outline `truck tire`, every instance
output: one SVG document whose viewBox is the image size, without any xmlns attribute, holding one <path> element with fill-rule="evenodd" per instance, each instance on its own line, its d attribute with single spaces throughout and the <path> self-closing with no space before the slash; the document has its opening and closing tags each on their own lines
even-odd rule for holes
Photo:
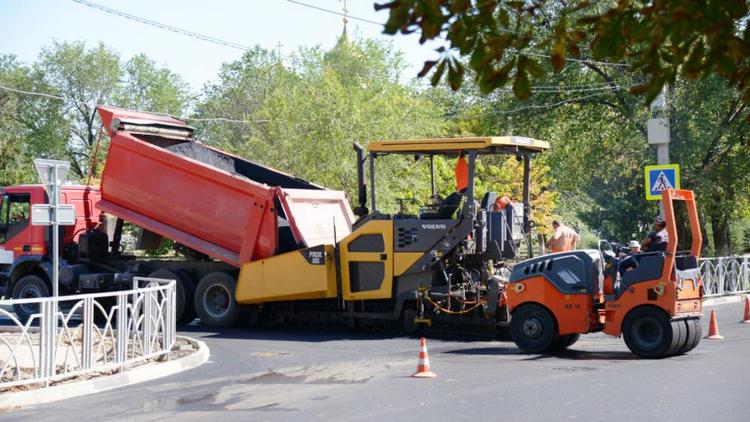
<svg viewBox="0 0 750 422">
<path fill-rule="evenodd" d="M 172 279 L 176 280 L 176 320 L 178 324 L 186 324 L 191 322 L 195 319 L 196 315 L 194 304 L 195 285 L 189 274 L 180 270 L 173 271 L 168 269 L 163 268 L 156 270 L 149 274 L 150 278 Z"/>
<path fill-rule="evenodd" d="M 424 324 L 418 324 L 414 321 L 418 315 L 416 309 L 408 308 L 404 309 L 402 317 L 403 327 L 404 333 L 408 336 L 414 337 L 422 335 L 424 330 Z"/>
<path fill-rule="evenodd" d="M 36 275 L 30 274 L 20 278 L 15 284 L 12 293 L 12 299 L 23 299 L 42 298 L 50 296 L 50 289 L 46 282 L 40 277 Z M 40 308 L 38 304 L 15 304 L 13 308 L 20 322 L 24 324 L 28 321 L 31 316 L 40 312 Z"/>
<path fill-rule="evenodd" d="M 623 328 L 622 332 L 625 343 L 632 352 L 640 357 L 647 358 L 662 358 L 668 356 L 673 342 L 673 328 L 667 313 L 661 309 L 649 306 L 634 309 L 627 315 L 623 323 Z"/>
<path fill-rule="evenodd" d="M 94 305 L 93 313 L 94 311 L 93 319 L 94 323 L 102 327 L 109 322 L 109 326 L 113 329 L 116 329 L 117 325 L 117 311 L 113 312 L 111 309 L 117 305 L 117 297 L 101 297 L 94 300 L 99 306 Z"/>
<path fill-rule="evenodd" d="M 555 340 L 547 351 L 561 351 L 566 349 L 572 345 L 579 340 L 580 334 L 576 333 L 574 334 L 570 334 L 558 336 L 556 342 Z"/>
<path fill-rule="evenodd" d="M 556 342 L 558 338 L 556 322 L 554 316 L 545 308 L 536 304 L 527 304 L 521 306 L 513 312 L 511 319 L 511 329 L 512 337 L 517 346 L 525 353 L 540 353 L 547 350 Z"/>
<path fill-rule="evenodd" d="M 231 326 L 238 318 L 240 311 L 239 307 L 235 300 L 234 295 L 236 284 L 236 280 L 228 273 L 218 271 L 209 273 L 202 278 L 197 285 L 194 305 L 198 316 L 205 325 L 212 327 L 218 327 L 225 328 Z"/>
</svg>

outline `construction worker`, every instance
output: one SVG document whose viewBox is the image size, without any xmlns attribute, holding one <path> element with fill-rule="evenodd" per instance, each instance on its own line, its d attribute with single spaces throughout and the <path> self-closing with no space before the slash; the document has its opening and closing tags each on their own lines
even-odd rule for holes
<svg viewBox="0 0 750 422">
<path fill-rule="evenodd" d="M 469 171 L 468 167 L 468 163 L 465 157 L 465 154 L 461 151 L 456 163 L 455 169 L 456 187 L 456 192 L 463 192 L 468 186 Z"/>
<path fill-rule="evenodd" d="M 634 270 L 638 268 L 638 262 L 635 255 L 641 252 L 641 248 L 639 242 L 635 240 L 630 240 L 629 245 L 630 253 L 626 256 L 621 259 L 619 265 L 619 269 L 620 275 L 624 275 L 624 273 L 630 271 Z"/>
<path fill-rule="evenodd" d="M 668 240 L 668 234 L 666 230 L 666 223 L 663 217 L 659 215 L 654 220 L 654 225 L 653 223 L 654 230 L 646 238 L 641 241 L 641 248 L 645 251 L 651 252 L 658 251 L 665 251 Z"/>
<path fill-rule="evenodd" d="M 560 223 L 558 220 L 553 220 L 552 225 L 554 230 L 553 234 L 546 244 L 547 248 L 553 253 L 574 250 L 576 247 L 580 237 L 573 229 Z"/>
</svg>

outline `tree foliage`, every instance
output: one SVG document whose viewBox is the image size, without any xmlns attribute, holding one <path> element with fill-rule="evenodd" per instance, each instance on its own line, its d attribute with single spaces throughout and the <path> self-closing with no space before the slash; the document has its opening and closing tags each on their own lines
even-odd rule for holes
<svg viewBox="0 0 750 422">
<path fill-rule="evenodd" d="M 400 83 L 398 78 L 404 68 L 403 59 L 389 48 L 370 40 L 351 40 L 344 36 L 332 50 L 324 51 L 319 48 L 302 49 L 289 63 L 284 63 L 272 52 L 258 48 L 245 54 L 240 60 L 224 65 L 217 82 L 208 86 L 203 100 L 198 104 L 196 117 L 222 116 L 242 121 L 235 124 L 196 123 L 203 129 L 206 141 L 221 148 L 333 189 L 345 189 L 353 199 L 356 195 L 356 167 L 353 143 L 366 144 L 373 139 L 393 139 L 434 136 L 441 133 L 440 110 L 413 86 Z M 378 175 L 383 191 L 377 193 L 380 205 L 394 207 L 397 192 L 410 190 L 413 186 L 410 180 L 399 177 L 408 166 L 396 157 L 378 160 Z"/>
<path fill-rule="evenodd" d="M 616 1 L 484 0 L 397 0 L 375 5 L 376 10 L 388 9 L 390 14 L 384 30 L 390 34 L 419 32 L 421 44 L 428 40 L 443 39 L 447 46 L 439 49 L 440 56 L 435 60 L 426 62 L 421 75 L 431 74 L 433 85 L 445 78 L 455 90 L 462 85 L 466 63 L 456 59 L 456 55 L 464 57 L 481 91 L 486 93 L 511 84 L 517 98 L 530 97 L 532 81 L 544 80 L 550 72 L 558 73 L 563 70 L 567 59 L 624 62 L 628 71 L 646 78 L 631 88 L 632 93 L 645 94 L 647 103 L 656 97 L 664 85 L 675 83 L 679 75 L 688 80 L 711 74 L 720 75 L 740 92 L 742 103 L 750 103 L 750 29 L 748 25 L 748 4 L 745 0 L 681 1 L 647 1 L 625 0 Z M 543 66 L 545 62 L 551 65 L 548 70 Z"/>
<path fill-rule="evenodd" d="M 0 147 L 3 151 L 0 166 L 4 169 L 2 183 L 30 182 L 35 180 L 32 163 L 34 157 L 52 158 L 70 160 L 72 169 L 71 177 L 83 181 L 92 173 L 91 164 L 103 160 L 106 153 L 107 137 L 99 135 L 101 124 L 95 109 L 96 105 L 103 104 L 183 115 L 189 102 L 188 88 L 180 77 L 167 69 L 157 67 L 154 62 L 141 54 L 124 63 L 117 52 L 101 44 L 88 48 L 84 42 L 66 43 L 55 42 L 50 46 L 43 49 L 37 62 L 30 65 L 18 62 L 13 56 L 0 56 L 0 81 L 17 89 L 39 94 L 35 96 L 0 90 L 0 119 L 7 124 L 0 124 Z M 43 95 L 62 97 L 64 101 Z M 96 159 L 97 142 L 100 142 Z"/>
<path fill-rule="evenodd" d="M 590 227 L 597 236 L 623 242 L 645 236 L 658 209 L 656 203 L 644 200 L 643 166 L 656 162 L 654 149 L 646 143 L 646 121 L 652 116 L 650 110 L 637 98 L 622 90 L 637 78 L 627 71 L 603 66 L 570 64 L 561 74 L 539 83 L 545 89 L 535 88 L 533 98 L 521 101 L 511 94 L 498 91 L 488 96 L 476 95 L 473 103 L 457 113 L 461 127 L 472 127 L 475 132 L 528 133 L 551 142 L 552 147 L 541 159 L 551 168 L 549 188 L 560 195 L 555 213 L 584 232 Z M 696 191 L 703 225 L 707 228 L 704 239 L 709 252 L 725 254 L 738 250 L 743 240 L 739 233 L 733 236 L 733 222 L 747 217 L 750 194 L 747 166 L 750 147 L 747 138 L 748 112 L 735 89 L 718 76 L 709 76 L 698 80 L 679 79 L 667 92 L 667 108 L 664 112 L 669 119 L 672 138 L 670 149 L 672 162 L 680 163 L 682 170 L 682 187 Z M 464 97 L 479 90 L 469 84 L 462 89 Z"/>
</svg>

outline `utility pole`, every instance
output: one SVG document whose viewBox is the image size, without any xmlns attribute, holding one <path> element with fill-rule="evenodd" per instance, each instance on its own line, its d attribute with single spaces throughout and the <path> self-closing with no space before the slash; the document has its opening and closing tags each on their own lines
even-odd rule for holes
<svg viewBox="0 0 750 422">
<path fill-rule="evenodd" d="M 670 164 L 669 148 L 670 134 L 669 120 L 666 110 L 666 84 L 662 89 L 661 93 L 653 100 L 650 106 L 652 117 L 647 123 L 648 141 L 648 145 L 656 145 L 657 155 L 657 164 Z M 664 215 L 663 205 L 659 201 L 660 211 L 660 216 Z M 646 185 L 646 189 L 650 188 Z"/>
<path fill-rule="evenodd" d="M 283 44 L 279 41 L 276 45 L 277 55 L 278 61 L 281 62 L 282 60 L 282 50 Z"/>
</svg>

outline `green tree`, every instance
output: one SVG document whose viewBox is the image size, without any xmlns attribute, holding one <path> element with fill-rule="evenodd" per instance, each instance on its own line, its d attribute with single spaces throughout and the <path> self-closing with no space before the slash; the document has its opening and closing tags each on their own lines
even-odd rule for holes
<svg viewBox="0 0 750 422">
<path fill-rule="evenodd" d="M 629 72 L 646 75 L 646 80 L 632 87 L 630 92 L 647 94 L 647 103 L 657 96 L 663 85 L 676 82 L 678 74 L 689 80 L 710 74 L 719 75 L 740 91 L 742 103 L 750 103 L 750 28 L 748 24 L 748 3 L 744 0 L 700 1 L 643 1 L 629 0 L 592 2 L 587 0 L 568 1 L 462 0 L 397 0 L 375 5 L 376 10 L 390 9 L 384 32 L 391 34 L 419 32 L 421 44 L 428 40 L 441 39 L 447 44 L 438 51 L 442 54 L 435 60 L 426 62 L 422 74 L 432 71 L 433 84 L 445 77 L 455 90 L 462 84 L 465 66 L 455 55 L 465 57 L 479 88 L 486 93 L 511 83 L 516 96 L 527 99 L 531 94 L 531 80 L 545 80 L 551 69 L 556 73 L 564 70 L 567 58 L 627 62 Z M 545 62 L 550 63 L 549 69 L 541 66 Z"/>
<path fill-rule="evenodd" d="M 240 120 L 245 123 L 223 124 L 197 121 L 207 141 L 219 147 L 333 189 L 345 189 L 353 199 L 356 195 L 356 169 L 352 142 L 365 145 L 372 139 L 392 139 L 434 136 L 441 132 L 440 111 L 417 87 L 400 83 L 398 77 L 404 70 L 403 58 L 386 45 L 370 40 L 353 40 L 343 36 L 331 51 L 324 51 L 318 47 L 301 49 L 289 63 L 284 63 L 272 52 L 258 48 L 245 54 L 240 60 L 224 65 L 220 73 L 219 81 L 207 87 L 203 102 L 198 103 L 196 117 L 219 116 Z M 394 209 L 396 198 L 413 190 L 412 182 L 402 176 L 410 167 L 402 156 L 378 160 L 378 209 Z M 430 184 L 427 176 L 420 187 L 425 188 Z"/>
<path fill-rule="evenodd" d="M 91 49 L 87 49 L 84 42 L 66 43 L 54 42 L 51 46 L 43 49 L 37 66 L 43 76 L 44 81 L 60 95 L 71 100 L 64 108 L 64 118 L 70 122 L 71 137 L 68 141 L 67 152 L 73 174 L 80 178 L 87 177 L 99 134 L 100 125 L 95 109 L 96 105 L 112 103 L 119 94 L 120 63 L 118 54 L 100 43 Z"/>
<path fill-rule="evenodd" d="M 621 241 L 642 237 L 650 227 L 653 217 L 658 211 L 655 203 L 644 200 L 643 166 L 654 163 L 655 152 L 646 142 L 645 123 L 651 114 L 641 101 L 627 93 L 623 88 L 637 82 L 637 78 L 623 70 L 588 64 L 584 67 L 572 64 L 562 73 L 532 88 L 534 95 L 528 100 L 519 100 L 510 93 L 499 90 L 487 96 L 480 96 L 479 89 L 469 84 L 462 89 L 462 99 L 451 117 L 455 123 L 448 126 L 460 131 L 505 133 L 538 137 L 552 142 L 552 148 L 540 158 L 550 169 L 549 188 L 561 195 L 555 212 L 568 221 L 580 220 L 582 232 L 592 231 L 603 238 Z M 719 77 L 709 76 L 693 82 L 680 78 L 667 93 L 672 136 L 671 155 L 682 167 L 683 187 L 697 191 L 703 225 L 709 228 L 704 244 L 719 253 L 732 253 L 732 223 L 747 213 L 747 201 L 750 194 L 747 181 L 747 112 L 735 90 Z"/>
<path fill-rule="evenodd" d="M 56 158 L 64 155 L 66 142 L 69 135 L 69 128 L 66 121 L 61 118 L 64 104 L 57 100 L 44 97 L 30 97 L 6 90 L 0 90 L 0 186 L 5 186 L 33 181 L 36 177 L 33 162 L 33 158 Z M 38 92 L 52 92 L 51 87 L 45 82 L 39 69 L 22 64 L 14 56 L 0 55 L 0 85 L 21 91 Z"/>
<path fill-rule="evenodd" d="M 154 62 L 143 55 L 138 55 L 123 64 L 118 53 L 100 43 L 88 49 L 84 42 L 55 42 L 50 46 L 43 49 L 37 62 L 26 66 L 10 56 L 0 56 L 0 81 L 9 87 L 38 94 L 32 95 L 0 90 L 0 137 L 0 148 L 3 152 L 0 165 L 4 169 L 2 182 L 7 184 L 35 180 L 32 163 L 33 158 L 44 157 L 70 160 L 72 168 L 71 177 L 84 181 L 90 173 L 97 174 L 90 167 L 92 163 L 104 161 L 108 139 L 100 134 L 101 123 L 94 107 L 101 104 L 182 115 L 188 107 L 190 98 L 187 87 L 180 77 L 167 69 L 157 67 Z M 60 100 L 45 95 L 66 98 Z M 98 148 L 98 157 L 93 156 Z"/>
<path fill-rule="evenodd" d="M 119 101 L 120 106 L 137 110 L 158 112 L 178 116 L 183 115 L 191 100 L 188 86 L 181 77 L 164 67 L 158 67 L 155 62 L 142 53 L 133 57 L 122 66 L 120 78 L 121 94 Z"/>
</svg>

